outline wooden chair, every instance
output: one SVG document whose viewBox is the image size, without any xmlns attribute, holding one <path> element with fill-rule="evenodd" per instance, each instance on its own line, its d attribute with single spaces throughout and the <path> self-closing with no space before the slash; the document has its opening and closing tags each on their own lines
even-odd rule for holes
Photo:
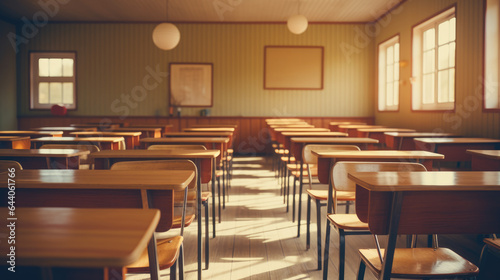
<svg viewBox="0 0 500 280">
<path fill-rule="evenodd" d="M 181 237 L 183 234 L 183 230 L 184 226 L 188 226 L 195 220 L 196 206 L 196 201 L 197 183 L 195 179 L 189 184 L 188 189 L 187 196 L 185 196 L 184 192 L 174 192 L 174 216 L 172 228 L 181 228 Z M 110 169 L 113 170 L 190 170 L 194 171 L 197 177 L 197 169 L 195 164 L 189 160 L 148 160 L 144 161 L 130 161 L 118 162 L 112 165 Z M 202 204 L 205 210 L 205 261 L 207 268 L 209 264 L 209 259 L 208 255 L 209 249 L 209 219 L 208 202 L 212 192 L 202 192 L 201 194 Z M 186 210 L 186 217 L 182 217 L 182 213 L 177 213 L 184 208 L 184 204 L 185 202 L 190 210 Z M 199 218 L 199 222 L 201 222 L 201 218 Z"/>
<path fill-rule="evenodd" d="M 101 150 L 95 145 L 90 145 L 68 144 L 45 144 L 40 147 L 40 149 L 74 149 L 84 151 L 90 151 L 90 153 L 97 152 Z M 89 160 L 87 155 L 83 155 L 85 156 L 80 156 L 80 168 L 78 169 L 93 169 L 93 163 Z M 47 164 L 50 168 L 49 162 L 47 159 Z"/>
<path fill-rule="evenodd" d="M 500 269 L 499 265 L 500 255 L 500 240 L 494 233 L 493 236 L 494 237 L 484 238 L 484 243 L 485 243 L 481 252 L 479 264 L 480 273 L 478 279 L 494 279 L 500 275 Z"/>
<path fill-rule="evenodd" d="M 13 168 L 15 168 L 16 171 L 21 170 L 23 169 L 20 163 L 16 161 L 4 160 L 0 160 L 0 173 L 3 172 L 8 172 L 8 169 Z"/>
<path fill-rule="evenodd" d="M 312 150 L 320 151 L 360 151 L 360 147 L 353 145 L 321 145 L 311 144 L 305 146 L 303 150 L 303 160 L 306 166 L 307 181 L 309 185 L 309 189 L 306 190 L 308 195 L 307 208 L 307 218 L 306 227 L 307 231 L 306 238 L 306 248 L 310 249 L 310 230 L 311 208 L 311 201 L 313 198 L 316 204 L 317 224 L 317 246 L 318 270 L 321 270 L 321 207 L 326 205 L 328 198 L 328 189 L 313 189 L 312 184 L 313 180 L 312 176 L 317 176 L 317 157 L 311 153 Z M 353 192 L 348 192 L 338 191 L 335 197 L 337 201 L 342 201 L 346 206 L 346 213 L 349 213 L 349 204 L 355 200 L 355 196 Z M 299 199 L 301 197 L 299 193 Z"/>
<path fill-rule="evenodd" d="M 333 204 L 334 214 L 327 214 L 327 221 L 324 256 L 323 279 L 328 279 L 328 268 L 330 233 L 330 223 L 336 228 L 339 234 L 339 280 L 343 280 L 345 272 L 345 237 L 349 235 L 367 235 L 371 234 L 368 228 L 368 224 L 360 221 L 356 214 L 338 214 L 337 208 L 338 204 L 338 199 L 341 193 L 349 193 L 355 197 L 355 183 L 348 179 L 348 173 L 355 172 L 370 172 L 393 171 L 426 171 L 425 167 L 419 163 L 397 162 L 337 162 L 333 168 L 331 174 L 331 179 L 333 190 Z"/>
</svg>

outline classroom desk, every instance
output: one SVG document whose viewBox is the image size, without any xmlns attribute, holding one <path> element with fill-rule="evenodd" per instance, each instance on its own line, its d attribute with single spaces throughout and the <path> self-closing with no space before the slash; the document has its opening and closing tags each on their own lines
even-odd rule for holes
<svg viewBox="0 0 500 280">
<path fill-rule="evenodd" d="M 70 124 L 71 127 L 82 128 L 94 128 L 99 131 L 103 131 L 103 130 L 111 128 L 115 128 L 120 127 L 120 126 L 116 124 L 112 125 L 108 123 L 104 123 L 96 123 L 92 124 L 88 123 L 82 124 Z"/>
<path fill-rule="evenodd" d="M 183 170 L 129 170 L 125 171 L 119 170 L 20 170 L 15 172 L 16 196 L 16 207 L 42 207 L 48 205 L 56 207 L 97 208 L 149 208 L 149 203 L 155 199 L 163 199 L 155 195 L 156 191 L 172 195 L 171 191 L 184 191 L 188 185 L 194 178 L 194 172 Z M 158 226 L 160 230 L 168 230 L 172 223 L 172 216 L 166 215 L 162 212 Z M 150 253 L 156 255 L 156 239 L 151 239 L 147 248 L 151 249 Z M 152 279 L 159 279 L 159 273 L 157 269 L 152 269 L 151 273 Z M 0 173 L 0 181 L 7 182 L 8 173 Z M 0 205 L 7 206 L 7 201 L 3 201 Z M 120 199 L 116 199 L 119 195 Z"/>
<path fill-rule="evenodd" d="M 16 274 L 23 273 L 23 266 L 51 267 L 76 273 L 80 276 L 85 275 L 91 279 L 126 279 L 122 268 L 137 260 L 149 242 L 159 221 L 160 215 L 159 209 L 116 209 L 110 208 L 102 209 L 60 208 L 17 208 L 15 212 L 16 234 Z M 2 209 L 0 216 L 3 221 L 11 220 L 7 209 Z M 0 242 L 1 252 L 9 252 L 7 242 Z M 3 253 L 1 257 L 6 263 L 6 257 Z M 37 277 L 42 275 L 31 275 L 28 277 Z M 57 271 L 52 272 L 57 276 Z"/>
<path fill-rule="evenodd" d="M 425 151 L 410 151 L 388 150 L 353 151 L 316 151 L 313 149 L 311 153 L 318 157 L 318 180 L 323 184 L 329 184 L 328 195 L 328 204 L 327 209 L 328 213 L 332 213 L 333 202 L 332 200 L 333 186 L 331 180 L 331 171 L 336 162 L 343 161 L 386 161 L 390 162 L 401 161 L 405 161 L 418 162 L 425 166 L 428 170 L 432 170 L 433 161 L 435 160 L 444 159 L 443 155 Z"/>
<path fill-rule="evenodd" d="M 379 140 L 379 144 L 383 146 L 386 145 L 385 141 L 385 137 L 384 133 L 389 132 L 411 133 L 416 131 L 413 129 L 391 128 L 388 128 L 382 127 L 384 128 L 361 128 L 357 129 L 357 137 L 364 137 L 371 138 Z"/>
<path fill-rule="evenodd" d="M 127 126 L 129 128 L 161 128 L 161 135 L 165 134 L 165 133 L 169 132 L 173 129 L 173 125 L 171 124 L 139 124 L 135 123 Z"/>
<path fill-rule="evenodd" d="M 31 145 L 31 142 L 30 137 L 26 136 L 0 136 L 0 149 L 30 149 Z"/>
<path fill-rule="evenodd" d="M 278 142 L 282 143 L 284 148 L 290 150 L 291 150 L 291 138 L 298 137 L 308 137 L 321 138 L 344 137 L 348 137 L 347 133 L 339 132 L 323 131 L 325 132 L 315 131 L 285 131 L 287 132 L 283 132 L 279 133 L 278 138 Z"/>
<path fill-rule="evenodd" d="M 23 169 L 79 169 L 81 156 L 88 155 L 91 151 L 83 151 L 75 149 L 26 149 L 22 150 L 12 149 L 0 149 L 0 160 L 10 160 L 19 162 L 22 165 Z"/>
<path fill-rule="evenodd" d="M 105 131 L 93 132 L 81 131 L 83 132 L 71 132 L 70 135 L 76 137 L 82 137 L 80 138 L 87 137 L 122 137 L 125 139 L 125 143 L 126 149 L 134 149 L 139 146 L 139 143 L 140 137 L 142 133 L 140 132 L 109 132 Z"/>
<path fill-rule="evenodd" d="M 44 127 L 32 128 L 33 131 L 61 131 L 63 132 L 63 136 L 69 136 L 69 133 L 73 132 L 88 131 L 97 131 L 97 127 L 78 127 L 62 126 L 58 126 L 56 127 Z"/>
<path fill-rule="evenodd" d="M 168 132 L 163 135 L 163 137 L 167 138 L 174 137 L 227 137 L 229 138 L 228 147 L 232 146 L 233 137 L 234 133 L 232 132 Z"/>
<path fill-rule="evenodd" d="M 107 129 L 104 131 L 115 132 L 140 132 L 142 133 L 140 137 L 141 139 L 148 138 L 160 138 L 162 134 L 162 128 L 160 127 L 121 127 L 112 129 Z"/>
<path fill-rule="evenodd" d="M 238 125 L 234 124 L 192 124 L 194 125 L 190 125 L 190 127 L 195 128 L 216 128 L 227 127 L 237 129 Z"/>
<path fill-rule="evenodd" d="M 356 122 L 344 121 L 342 122 L 330 122 L 329 125 L 329 129 L 332 131 L 339 131 L 339 125 L 366 125 L 366 123 L 362 122 Z"/>
<path fill-rule="evenodd" d="M 45 144 L 69 144 L 92 145 L 96 145 L 99 149 L 104 150 L 119 150 L 124 143 L 124 137 L 84 137 L 80 138 L 76 137 L 41 137 L 43 138 L 32 139 L 31 141 L 34 147 L 38 148 Z"/>
<path fill-rule="evenodd" d="M 340 145 L 354 145 L 358 146 L 362 149 L 367 149 L 371 145 L 377 144 L 378 140 L 369 138 L 349 137 L 337 137 L 333 138 L 329 137 L 291 137 L 291 148 L 290 152 L 292 157 L 293 155 L 299 164 L 299 166 L 303 166 L 302 152 L 305 146 L 309 144 L 317 144 Z M 303 187 L 303 168 L 300 168 L 299 183 L 299 195 L 303 194 L 302 193 Z M 294 222 L 295 212 L 295 189 L 293 190 L 292 209 L 292 219 Z M 297 220 L 300 221 L 301 213 L 301 199 L 299 199 L 298 206 L 298 215 Z M 300 237 L 300 222 L 298 222 L 298 237 Z"/>
<path fill-rule="evenodd" d="M 500 171 L 500 150 L 467 150 L 466 153 L 471 155 L 471 167 L 473 171 Z"/>
<path fill-rule="evenodd" d="M 201 235 L 202 231 L 201 214 L 202 205 L 201 202 L 201 184 L 204 183 L 212 182 L 212 213 L 213 235 L 215 239 L 215 213 L 215 167 L 216 159 L 220 154 L 220 150 L 177 150 L 130 150 L 108 151 L 102 151 L 90 154 L 89 158 L 94 162 L 94 169 L 109 169 L 114 163 L 122 161 L 153 160 L 180 159 L 190 159 L 194 161 L 199 172 L 197 188 L 197 201 L 198 235 L 198 275 L 201 279 Z M 221 220 L 221 207 L 219 196 L 219 223 Z"/>
<path fill-rule="evenodd" d="M 416 150 L 415 145 L 413 139 L 416 138 L 433 138 L 460 137 L 456 135 L 449 133 L 424 132 L 414 132 L 410 133 L 404 132 L 385 132 L 385 140 L 387 147 L 391 149 L 404 150 Z"/>
<path fill-rule="evenodd" d="M 194 127 L 190 128 L 184 128 L 183 131 L 186 132 L 234 132 L 235 130 L 235 128 L 227 127 Z"/>
<path fill-rule="evenodd" d="M 479 234 L 500 232 L 500 212 L 498 206 L 500 199 L 500 172 L 438 172 L 430 171 L 428 172 L 371 172 L 351 173 L 347 176 L 356 183 L 356 214 L 362 222 L 367 222 L 370 230 L 373 234 L 389 235 L 384 257 L 384 265 L 379 279 L 390 279 L 389 275 L 392 268 L 392 258 L 386 259 L 386 255 L 392 256 L 395 250 L 397 234 Z"/>
<path fill-rule="evenodd" d="M 348 133 L 349 137 L 357 137 L 357 129 L 372 128 L 382 128 L 386 126 L 376 125 L 339 125 L 338 127 L 338 131 Z"/>
<path fill-rule="evenodd" d="M 489 150 L 500 149 L 500 140 L 496 139 L 480 138 L 467 138 L 414 138 L 416 149 L 425 150 L 446 155 L 444 161 L 454 161 L 458 162 L 463 161 L 471 161 L 471 155 L 466 153 L 466 150 L 470 149 L 485 150 Z"/>
<path fill-rule="evenodd" d="M 30 137 L 31 139 L 35 138 L 46 137 L 62 137 L 63 133 L 62 131 L 0 131 L 0 136 L 19 136 Z"/>
</svg>

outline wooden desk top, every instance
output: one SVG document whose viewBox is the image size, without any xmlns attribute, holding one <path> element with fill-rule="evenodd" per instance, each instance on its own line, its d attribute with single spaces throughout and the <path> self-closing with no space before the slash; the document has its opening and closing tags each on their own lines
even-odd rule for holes
<svg viewBox="0 0 500 280">
<path fill-rule="evenodd" d="M 147 245 L 158 223 L 160 214 L 158 209 L 87 209 L 65 208 L 16 208 L 16 215 L 16 257 L 19 265 L 38 266 L 73 267 L 122 267 L 130 264 L 137 260 Z M 7 209 L 2 209 L 0 216 L 4 222 L 9 218 Z M 7 255 L 3 254 L 1 258 L 5 259 Z M 5 247 L 1 252 L 8 252 Z M 7 241 L 2 243 L 7 246 Z"/>
<path fill-rule="evenodd" d="M 188 144 L 189 143 L 228 143 L 230 138 L 226 137 L 176 137 L 174 138 L 144 138 L 139 141 L 142 143 L 180 143 L 180 142 Z"/>
<path fill-rule="evenodd" d="M 31 130 L 38 131 L 59 131 L 68 132 L 87 131 L 97 131 L 97 128 L 95 127 L 70 127 L 61 126 L 57 127 L 42 127 L 34 128 Z"/>
<path fill-rule="evenodd" d="M 219 128 L 213 127 L 205 127 L 203 128 L 184 128 L 183 131 L 188 132 L 234 132 L 235 130 L 235 128 L 225 127 L 217 127 Z"/>
<path fill-rule="evenodd" d="M 193 128 L 216 128 L 227 127 L 236 129 L 239 126 L 235 124 L 195 124 L 190 126 Z"/>
<path fill-rule="evenodd" d="M 277 128 L 273 130 L 276 132 L 282 132 L 280 133 L 287 132 L 330 132 L 330 130 L 326 128 L 322 128 L 310 127 L 311 128 L 303 127 L 295 127 L 297 128 L 289 127 L 280 127 L 282 128 Z"/>
<path fill-rule="evenodd" d="M 334 158 L 365 159 L 375 158 L 380 159 L 444 159 L 444 155 L 436 153 L 425 151 L 411 151 L 389 150 L 374 150 L 352 151 L 316 151 L 312 149 L 311 153 L 320 158 Z"/>
<path fill-rule="evenodd" d="M 28 140 L 31 138 L 28 136 L 0 136 L 0 141 L 15 141 Z"/>
<path fill-rule="evenodd" d="M 296 131 L 292 132 L 284 132 L 280 133 L 284 136 L 289 137 L 308 137 L 306 136 L 314 137 L 318 137 L 323 136 L 323 137 L 327 136 L 334 137 L 347 137 L 348 135 L 347 133 L 339 132 L 335 132 L 327 131 L 323 132 L 317 131 L 309 131 L 311 132 L 305 131 Z"/>
<path fill-rule="evenodd" d="M 147 128 L 160 128 L 173 127 L 173 125 L 171 124 L 131 124 L 128 126 L 126 127 L 133 128 L 142 128 L 140 127 Z"/>
<path fill-rule="evenodd" d="M 286 123 L 283 123 L 279 124 L 272 124 L 268 126 L 272 129 L 287 128 L 314 128 L 314 125 L 306 124 L 308 123 L 299 124 L 293 123 L 295 124 Z"/>
<path fill-rule="evenodd" d="M 185 170 L 88 170 L 21 170 L 16 172 L 16 187 L 31 188 L 45 188 L 58 189 L 71 188 L 94 189 L 113 189 L 117 188 L 124 189 L 147 189 L 151 190 L 158 189 L 171 189 L 175 191 L 182 191 L 191 181 L 194 177 L 194 172 Z M 0 173 L 0 177 L 3 182 L 7 182 L 7 173 Z"/>
<path fill-rule="evenodd" d="M 160 127 L 118 127 L 120 128 L 106 129 L 106 131 L 111 132 L 137 132 L 141 131 L 146 132 L 146 131 L 153 132 L 157 132 L 161 131 L 162 128 Z"/>
<path fill-rule="evenodd" d="M 86 150 L 86 151 L 75 149 L 0 149 L 0 157 L 68 157 L 81 156 L 90 154 L 90 151 Z"/>
<path fill-rule="evenodd" d="M 463 137 L 465 138 L 414 138 L 414 141 L 421 142 L 429 144 L 470 144 L 495 143 L 500 143 L 500 139 L 478 138 L 467 138 Z"/>
<path fill-rule="evenodd" d="M 479 172 L 471 171 L 454 172 L 450 171 L 430 171 L 426 172 L 369 172 L 349 173 L 347 176 L 357 184 L 370 191 L 466 191 L 500 191 L 500 172 L 492 171 Z"/>
<path fill-rule="evenodd" d="M 310 144 L 321 143 L 330 143 L 335 144 L 335 143 L 358 144 L 374 144 L 379 143 L 379 141 L 375 139 L 370 138 L 352 137 L 337 137 L 333 138 L 323 137 L 325 138 L 317 137 L 293 137 L 292 136 L 291 141 L 295 143 L 305 143 Z"/>
<path fill-rule="evenodd" d="M 101 126 L 100 124 L 90 124 L 86 123 L 88 124 L 70 124 L 71 127 L 82 128 L 96 128 L 96 129 Z M 101 125 L 105 127 L 109 127 L 109 124 L 103 124 Z"/>
<path fill-rule="evenodd" d="M 356 125 L 339 125 L 339 128 L 346 129 L 353 129 L 370 128 L 382 128 L 385 126 L 377 125 L 358 125 L 354 124 Z"/>
<path fill-rule="evenodd" d="M 70 143 L 79 142 L 110 142 L 114 143 L 119 142 L 123 142 L 125 138 L 121 137 L 84 137 L 80 138 L 76 137 L 42 137 L 40 138 L 33 139 L 30 141 L 35 142 L 48 142 L 46 143 L 55 142 L 61 142 L 59 143 L 66 142 Z"/>
<path fill-rule="evenodd" d="M 171 157 L 174 158 L 183 158 L 187 159 L 192 158 L 217 158 L 220 154 L 220 150 L 184 150 L 176 149 L 174 150 L 107 150 L 96 152 L 90 154 L 89 158 L 145 158 L 149 159 L 154 158 L 158 158 L 158 159 Z"/>
<path fill-rule="evenodd" d="M 500 160 L 500 150 L 468 150 L 466 151 L 469 155 L 470 154 L 482 157 L 496 160 Z"/>
<path fill-rule="evenodd" d="M 360 132 L 377 132 L 381 133 L 390 132 L 415 132 L 415 130 L 413 129 L 392 128 L 379 127 L 381 128 L 358 128 L 357 130 Z"/>
<path fill-rule="evenodd" d="M 215 137 L 213 136 L 220 137 L 229 137 L 233 135 L 233 132 L 168 132 L 164 134 L 164 137 Z"/>
<path fill-rule="evenodd" d="M 73 135 L 77 136 L 75 137 L 82 136 L 95 136 L 110 137 L 129 136 L 139 136 L 143 133 L 141 132 L 118 132 L 100 131 L 82 131 L 78 132 L 72 132 L 68 134 Z"/>
<path fill-rule="evenodd" d="M 62 135 L 63 133 L 63 131 L 0 131 L 0 135 L 7 136 L 29 136 L 34 137 L 51 136 L 55 136 Z"/>
<path fill-rule="evenodd" d="M 360 122 L 352 122 L 346 121 L 342 122 L 342 121 L 340 122 L 330 122 L 329 125 L 366 125 L 366 123 Z"/>
<path fill-rule="evenodd" d="M 449 133 L 443 133 L 425 132 L 386 132 L 383 134 L 395 137 L 409 138 L 426 137 L 457 137 L 457 135 Z"/>
</svg>

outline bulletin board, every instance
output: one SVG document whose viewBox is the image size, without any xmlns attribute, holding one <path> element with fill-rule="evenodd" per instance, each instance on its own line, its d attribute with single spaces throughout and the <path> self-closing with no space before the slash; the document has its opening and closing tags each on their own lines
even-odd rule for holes
<svg viewBox="0 0 500 280">
<path fill-rule="evenodd" d="M 209 63 L 170 63 L 170 105 L 177 107 L 212 107 L 213 103 L 213 64 Z"/>
<path fill-rule="evenodd" d="M 320 46 L 265 46 L 264 51 L 264 89 L 286 89 L 295 90 L 299 89 L 310 90 L 319 90 L 323 89 L 324 47 Z"/>
</svg>

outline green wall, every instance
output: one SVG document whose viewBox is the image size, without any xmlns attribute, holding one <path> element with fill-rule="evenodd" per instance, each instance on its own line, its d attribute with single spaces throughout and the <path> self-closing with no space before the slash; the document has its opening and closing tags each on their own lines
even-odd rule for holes
<svg viewBox="0 0 500 280">
<path fill-rule="evenodd" d="M 162 51 L 154 46 L 151 36 L 155 24 L 47 24 L 20 52 L 20 116 L 48 115 L 48 111 L 29 111 L 29 92 L 29 51 L 77 51 L 77 86 L 78 110 L 68 113 L 75 116 L 166 116 L 168 112 L 168 63 L 173 62 L 195 62 L 214 63 L 214 97 L 210 115 L 217 116 L 372 116 L 374 105 L 374 79 L 372 72 L 374 64 L 373 39 L 358 45 L 358 33 L 366 27 L 362 24 L 311 24 L 303 35 L 294 35 L 288 31 L 285 24 L 177 24 L 181 33 L 181 41 L 173 51 Z M 268 45 L 307 45 L 324 47 L 324 90 L 263 90 L 264 47 Z M 182 115 L 199 115 L 200 108 L 183 108 Z M 155 85 L 143 91 L 145 79 Z M 158 72 L 155 84 L 149 77 L 151 72 Z"/>
<path fill-rule="evenodd" d="M 2 39 L 0 41 L 0 117 L 0 130 L 13 130 L 17 129 L 16 92 L 16 53 L 8 38 L 9 34 L 12 35 L 16 33 L 16 29 L 15 25 L 0 20 L 0 35 Z"/>
</svg>

